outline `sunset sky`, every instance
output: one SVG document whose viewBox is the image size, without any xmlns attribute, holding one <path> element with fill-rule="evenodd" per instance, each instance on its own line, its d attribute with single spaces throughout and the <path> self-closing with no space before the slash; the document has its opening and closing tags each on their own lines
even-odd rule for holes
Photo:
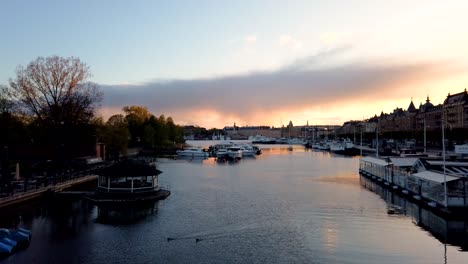
<svg viewBox="0 0 468 264">
<path fill-rule="evenodd" d="M 416 106 L 429 95 L 434 104 L 441 103 L 448 93 L 462 92 L 468 85 L 468 29 L 466 16 L 468 1 L 329 1 L 251 1 L 153 1 L 20 1 L 7 0 L 1 2 L 0 17 L 0 84 L 7 84 L 18 65 L 26 65 L 39 56 L 76 56 L 89 65 L 93 76 L 90 80 L 102 86 L 104 99 L 99 113 L 106 117 L 118 112 L 126 105 L 146 105 L 156 115 L 172 116 L 177 123 L 199 125 L 209 128 L 230 125 L 262 125 L 279 126 L 292 120 L 294 124 L 341 124 L 345 121 L 367 118 L 382 111 L 389 112 L 398 107 L 407 108 L 412 97 Z"/>
</svg>

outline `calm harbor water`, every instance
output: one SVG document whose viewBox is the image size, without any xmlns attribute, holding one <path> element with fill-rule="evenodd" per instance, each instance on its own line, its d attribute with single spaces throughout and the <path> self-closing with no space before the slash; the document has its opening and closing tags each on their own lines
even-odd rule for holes
<svg viewBox="0 0 468 264">
<path fill-rule="evenodd" d="M 151 208 L 117 210 L 113 209 L 98 208 L 84 201 L 66 202 L 48 208 L 44 204 L 18 210 L 25 225 L 33 230 L 33 239 L 29 248 L 5 259 L 4 263 L 468 263 L 468 224 L 466 220 L 441 218 L 360 177 L 358 173 L 358 158 L 336 156 L 326 152 L 309 151 L 300 146 L 295 147 L 272 145 L 261 146 L 264 154 L 252 159 L 244 159 L 239 162 L 219 163 L 214 160 L 158 159 L 158 168 L 163 171 L 159 180 L 169 185 L 172 193 L 166 200 L 157 202 Z M 205 147 L 214 142 L 208 141 L 188 142 Z M 397 208 L 390 213 L 388 207 Z"/>
</svg>

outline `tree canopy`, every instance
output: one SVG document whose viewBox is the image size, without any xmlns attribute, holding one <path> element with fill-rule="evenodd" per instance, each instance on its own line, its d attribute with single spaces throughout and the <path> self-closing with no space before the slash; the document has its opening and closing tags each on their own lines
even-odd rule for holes
<svg viewBox="0 0 468 264">
<path fill-rule="evenodd" d="M 26 113 L 34 115 L 39 121 L 51 124 L 59 124 L 65 121 L 72 124 L 80 124 L 89 122 L 94 115 L 95 108 L 102 101 L 102 94 L 95 84 L 88 82 L 88 79 L 91 75 L 89 67 L 78 58 L 72 57 L 66 58 L 55 56 L 45 58 L 40 56 L 25 67 L 19 66 L 16 71 L 16 79 L 10 79 L 10 87 L 13 98 Z"/>
<path fill-rule="evenodd" d="M 0 114 L 8 114 L 12 112 L 14 110 L 15 106 L 14 101 L 10 98 L 9 94 L 10 92 L 7 86 L 0 85 Z"/>
<path fill-rule="evenodd" d="M 110 117 L 105 124 L 101 124 L 98 137 L 108 147 L 108 151 L 124 153 L 128 147 L 139 147 L 158 148 L 164 146 L 174 145 L 174 143 L 183 143 L 183 128 L 175 124 L 173 118 L 162 115 L 158 117 L 154 116 L 146 107 L 133 105 L 123 107 L 123 111 L 125 115 L 117 114 Z"/>
</svg>

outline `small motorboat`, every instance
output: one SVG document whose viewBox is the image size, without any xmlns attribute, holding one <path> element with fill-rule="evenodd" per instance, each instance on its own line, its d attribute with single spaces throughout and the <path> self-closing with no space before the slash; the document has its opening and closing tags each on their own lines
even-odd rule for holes
<svg viewBox="0 0 468 264">
<path fill-rule="evenodd" d="M 185 149 L 176 151 L 176 154 L 183 157 L 201 157 L 205 158 L 209 156 L 209 153 L 200 148 L 187 148 Z"/>
<path fill-rule="evenodd" d="M 227 149 L 228 159 L 233 160 L 238 160 L 242 159 L 243 154 L 242 153 L 242 149 L 239 147 L 234 146 Z"/>
</svg>

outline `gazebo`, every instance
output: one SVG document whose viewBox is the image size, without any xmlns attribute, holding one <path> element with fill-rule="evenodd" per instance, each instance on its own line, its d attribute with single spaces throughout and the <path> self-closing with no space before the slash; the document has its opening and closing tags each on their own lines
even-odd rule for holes
<svg viewBox="0 0 468 264">
<path fill-rule="evenodd" d="M 154 167 L 156 166 L 148 165 L 142 161 L 134 160 L 124 160 L 104 169 L 103 169 L 98 178 L 98 192 L 113 193 L 137 193 L 154 192 L 159 190 L 158 176 L 161 172 Z"/>
<path fill-rule="evenodd" d="M 161 189 L 159 184 L 158 177 L 161 171 L 157 170 L 154 165 L 150 165 L 140 160 L 132 160 L 130 159 L 121 161 L 103 169 L 98 176 L 98 185 L 95 194 L 87 198 L 98 203 L 134 202 L 139 201 L 158 200 L 166 198 L 171 193 L 167 190 Z"/>
</svg>

